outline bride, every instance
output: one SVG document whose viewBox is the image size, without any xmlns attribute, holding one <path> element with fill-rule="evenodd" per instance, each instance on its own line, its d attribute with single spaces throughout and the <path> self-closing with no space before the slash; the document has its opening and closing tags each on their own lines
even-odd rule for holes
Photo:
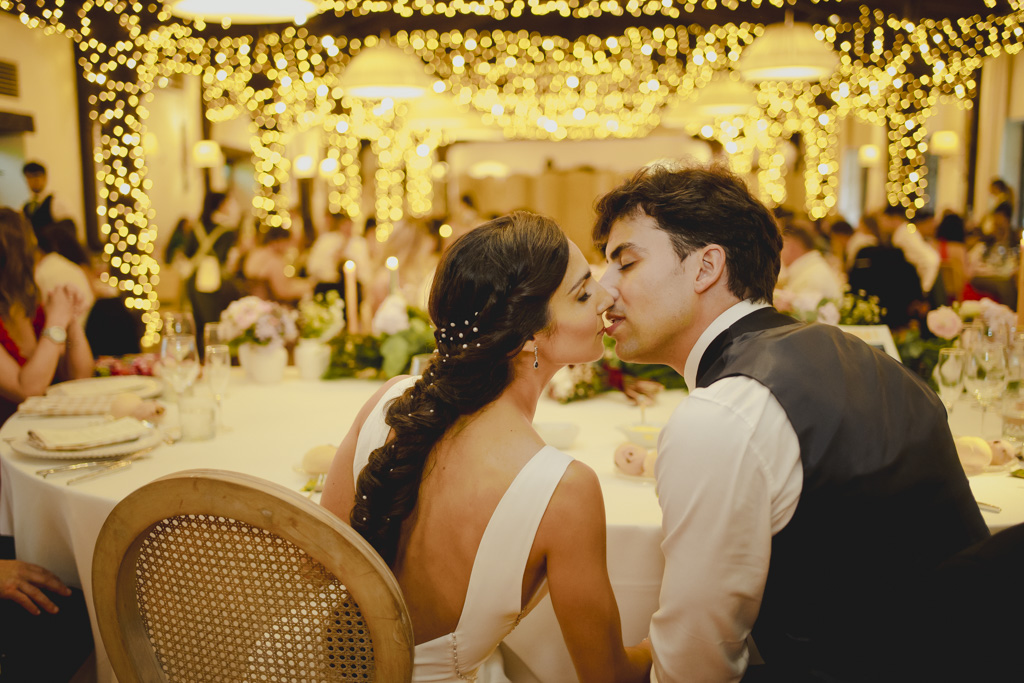
<svg viewBox="0 0 1024 683">
<path fill-rule="evenodd" d="M 589 467 L 544 444 L 531 425 L 540 395 L 557 368 L 598 359 L 602 353 L 603 313 L 613 300 L 592 276 L 583 254 L 550 219 L 522 211 L 488 222 L 455 241 L 441 259 L 430 294 L 430 314 L 436 326 L 437 353 L 422 377 L 396 378 L 380 389 L 360 411 L 338 451 L 324 489 L 322 505 L 347 521 L 374 546 L 395 573 L 410 611 L 416 643 L 413 681 L 457 681 L 489 678 L 482 666 L 524 615 L 548 592 L 580 681 L 645 681 L 651 664 L 650 646 L 623 647 L 619 615 L 607 572 L 604 505 L 597 476 Z"/>
</svg>

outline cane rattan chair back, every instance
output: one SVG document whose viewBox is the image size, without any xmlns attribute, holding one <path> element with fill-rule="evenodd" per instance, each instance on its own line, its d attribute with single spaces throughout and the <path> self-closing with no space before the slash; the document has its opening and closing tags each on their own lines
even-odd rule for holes
<svg viewBox="0 0 1024 683">
<path fill-rule="evenodd" d="M 109 514 L 97 541 L 93 566 L 93 593 L 100 632 L 116 676 L 123 683 L 131 681 L 411 681 L 414 644 L 409 614 L 393 574 L 372 547 L 345 523 L 297 493 L 276 484 L 244 474 L 212 470 L 191 470 L 161 478 L 129 495 Z"/>
</svg>

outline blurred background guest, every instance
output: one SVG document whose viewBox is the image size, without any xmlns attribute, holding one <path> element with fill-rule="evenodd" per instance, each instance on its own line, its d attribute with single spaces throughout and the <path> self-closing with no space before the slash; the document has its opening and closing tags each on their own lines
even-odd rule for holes
<svg viewBox="0 0 1024 683">
<path fill-rule="evenodd" d="M 783 245 L 781 251 L 782 271 L 777 285 L 795 296 L 811 296 L 816 295 L 820 298 L 840 299 L 842 295 L 843 284 L 820 251 L 816 249 L 814 237 L 806 228 L 792 222 L 783 229 Z"/>
<path fill-rule="evenodd" d="M 248 293 L 268 300 L 286 303 L 294 303 L 313 292 L 313 283 L 310 279 L 295 277 L 295 269 L 289 254 L 293 249 L 292 233 L 287 229 L 276 227 L 268 230 L 264 233 L 261 245 L 255 248 L 243 257 L 242 270 Z"/>
<path fill-rule="evenodd" d="M 40 229 L 69 217 L 68 213 L 51 192 L 47 192 L 46 188 L 48 179 L 46 169 L 40 162 L 30 161 L 23 166 L 22 172 L 30 192 L 30 198 L 23 208 L 24 215 L 37 235 Z"/>
<path fill-rule="evenodd" d="M 954 212 L 948 212 L 942 218 L 935 231 L 935 241 L 937 250 L 940 256 L 940 275 L 947 298 L 947 303 L 962 300 L 967 282 L 967 253 L 964 242 L 965 238 L 964 220 Z"/>
<path fill-rule="evenodd" d="M 873 215 L 864 215 L 857 230 L 873 237 L 873 243 L 863 247 L 857 252 L 848 276 L 850 290 L 855 293 L 862 292 L 870 296 L 878 297 L 879 303 L 885 310 L 882 319 L 883 323 L 893 328 L 907 327 L 912 315 L 912 309 L 924 298 L 917 271 L 905 256 L 903 250 L 893 245 L 894 220 L 884 224 Z"/>
<path fill-rule="evenodd" d="M 3 207 L 0 211 L 0 423 L 6 420 L 27 396 L 42 395 L 55 378 L 68 379 L 90 377 L 93 372 L 93 356 L 84 331 L 85 302 L 77 290 L 67 285 L 59 285 L 42 297 L 33 278 L 35 244 L 31 229 L 21 214 Z"/>
</svg>

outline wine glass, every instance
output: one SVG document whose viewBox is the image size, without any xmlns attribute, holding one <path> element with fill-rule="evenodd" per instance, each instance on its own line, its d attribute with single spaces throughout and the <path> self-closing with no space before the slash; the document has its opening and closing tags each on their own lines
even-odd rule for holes
<svg viewBox="0 0 1024 683">
<path fill-rule="evenodd" d="M 187 334 L 167 335 L 162 338 L 161 347 L 161 375 L 169 384 L 179 397 L 185 393 L 192 385 L 198 376 L 200 370 L 197 347 L 194 335 Z"/>
<path fill-rule="evenodd" d="M 168 310 L 161 313 L 162 325 L 162 333 L 164 336 L 175 335 L 195 335 L 195 323 L 191 312 L 187 311 Z"/>
<path fill-rule="evenodd" d="M 965 385 L 975 396 L 982 409 L 982 431 L 984 431 L 985 415 L 989 407 L 998 401 L 1006 387 L 1007 375 L 1007 366 L 1005 349 L 1003 345 L 991 342 L 980 342 L 972 352 L 968 352 L 965 368 Z"/>
<path fill-rule="evenodd" d="M 940 350 L 935 372 L 935 377 L 939 390 L 940 397 L 948 412 L 952 413 L 956 401 L 964 391 L 964 371 L 966 363 L 967 354 L 966 350 L 955 348 L 944 348 Z"/>
<path fill-rule="evenodd" d="M 204 378 L 208 384 L 215 400 L 219 417 L 219 427 L 226 428 L 223 422 L 222 400 L 230 380 L 231 364 L 231 356 L 229 346 L 225 344 L 209 344 L 205 348 Z"/>
</svg>

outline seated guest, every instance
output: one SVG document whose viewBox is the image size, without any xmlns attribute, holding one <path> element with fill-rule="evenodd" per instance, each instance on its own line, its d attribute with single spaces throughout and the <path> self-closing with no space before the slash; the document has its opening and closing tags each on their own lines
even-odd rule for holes
<svg viewBox="0 0 1024 683">
<path fill-rule="evenodd" d="M 972 247 L 968 254 L 968 268 L 970 277 L 982 276 L 997 277 L 1010 277 L 1016 271 L 1018 260 L 1012 235 L 1011 217 L 1012 209 L 1010 203 L 1002 203 L 994 210 L 990 227 L 991 231 L 985 233 L 980 241 Z"/>
<path fill-rule="evenodd" d="M 858 251 L 848 275 L 849 288 L 853 293 L 863 292 L 870 296 L 878 297 L 879 303 L 884 309 L 881 321 L 892 328 L 901 328 L 907 326 L 917 303 L 924 299 L 917 272 L 907 260 L 903 251 L 892 244 L 892 233 L 883 229 L 881 222 L 871 215 L 865 215 L 860 222 L 866 232 L 875 236 L 875 245 L 864 247 Z"/>
<path fill-rule="evenodd" d="M 854 233 L 854 228 L 845 220 L 841 219 L 832 223 L 829 228 L 830 237 L 829 241 L 831 256 L 826 256 L 832 266 L 844 275 L 849 269 L 849 262 L 847 256 L 847 247 Z"/>
<path fill-rule="evenodd" d="M 11 537 L 0 537 L 0 627 L 5 635 L 0 640 L 0 681 L 70 681 L 93 649 L 91 627 L 82 590 L 68 588 L 52 573 L 40 566 L 13 559 L 13 545 Z M 59 654 L 55 657 L 55 648 L 59 648 Z"/>
<path fill-rule="evenodd" d="M 551 220 L 521 211 L 479 226 L 454 242 L 441 259 L 430 297 L 430 315 L 437 328 L 438 352 L 422 377 L 397 378 L 378 391 L 360 411 L 338 451 L 324 489 L 322 504 L 346 521 L 374 546 L 396 575 L 410 613 L 416 641 L 413 681 L 507 680 L 501 672 L 489 677 L 497 646 L 542 597 L 545 582 L 580 681 L 646 681 L 651 661 L 647 648 L 624 648 L 618 610 L 607 573 L 603 500 L 597 476 L 588 466 L 547 445 L 531 426 L 537 402 L 557 368 L 598 359 L 603 354 L 602 315 L 611 298 L 591 276 L 587 260 Z"/>
<path fill-rule="evenodd" d="M 33 279 L 34 253 L 34 238 L 26 221 L 13 210 L 2 208 L 0 212 L 0 423 L 5 422 L 27 396 L 42 395 L 55 378 L 68 379 L 90 377 L 93 372 L 93 356 L 83 328 L 85 320 L 85 301 L 77 290 L 67 285 L 59 285 L 46 295 L 41 295 Z"/>
<path fill-rule="evenodd" d="M 291 245 L 292 236 L 290 231 L 283 228 L 271 228 L 265 233 L 262 245 L 250 251 L 244 258 L 242 265 L 242 273 L 247 282 L 250 293 L 268 300 L 286 303 L 293 303 L 312 293 L 313 285 L 310 280 L 294 277 L 287 272 L 290 265 L 286 257 Z"/>
<path fill-rule="evenodd" d="M 935 235 L 937 248 L 941 258 L 940 273 L 949 302 L 961 300 L 967 283 L 967 254 L 964 242 L 965 238 L 964 220 L 958 215 L 951 212 L 943 216 L 936 229 Z"/>
<path fill-rule="evenodd" d="M 44 295 L 60 284 L 66 284 L 73 287 L 79 292 L 85 303 L 87 311 L 91 310 L 96 298 L 91 266 L 88 256 L 76 238 L 74 225 L 70 220 L 42 227 L 38 231 L 38 245 L 42 255 L 37 262 L 34 271 L 34 277 L 40 291 Z M 116 291 L 111 288 L 104 286 L 111 294 L 116 296 Z"/>
<path fill-rule="evenodd" d="M 602 281 L 616 300 L 605 315 L 622 361 L 668 364 L 683 375 L 690 390 L 661 432 L 655 470 L 658 500 L 663 513 L 664 574 L 658 609 L 650 624 L 657 682 L 738 681 L 747 673 L 749 635 L 767 665 L 758 679 L 788 683 L 935 680 L 912 675 L 921 658 L 938 654 L 904 647 L 919 626 L 910 596 L 941 563 L 989 534 L 958 459 L 942 402 L 923 381 L 892 358 L 833 326 L 799 323 L 771 307 L 782 239 L 773 217 L 738 176 L 718 167 L 673 169 L 655 166 L 644 170 L 599 200 L 594 238 L 610 262 Z"/>
<path fill-rule="evenodd" d="M 889 205 L 876 218 L 882 231 L 889 236 L 888 241 L 894 246 L 902 250 L 907 261 L 911 263 L 917 271 L 922 291 L 926 294 L 931 291 L 937 279 L 940 261 L 938 253 L 927 241 L 919 229 L 908 224 L 906 210 L 899 206 Z"/>
<path fill-rule="evenodd" d="M 779 287 L 796 296 L 817 294 L 819 298 L 839 299 L 842 295 L 843 287 L 841 282 L 822 254 L 815 249 L 814 238 L 806 229 L 796 224 L 790 224 L 783 231 L 783 244 L 781 252 L 782 269 L 779 281 Z"/>
</svg>

